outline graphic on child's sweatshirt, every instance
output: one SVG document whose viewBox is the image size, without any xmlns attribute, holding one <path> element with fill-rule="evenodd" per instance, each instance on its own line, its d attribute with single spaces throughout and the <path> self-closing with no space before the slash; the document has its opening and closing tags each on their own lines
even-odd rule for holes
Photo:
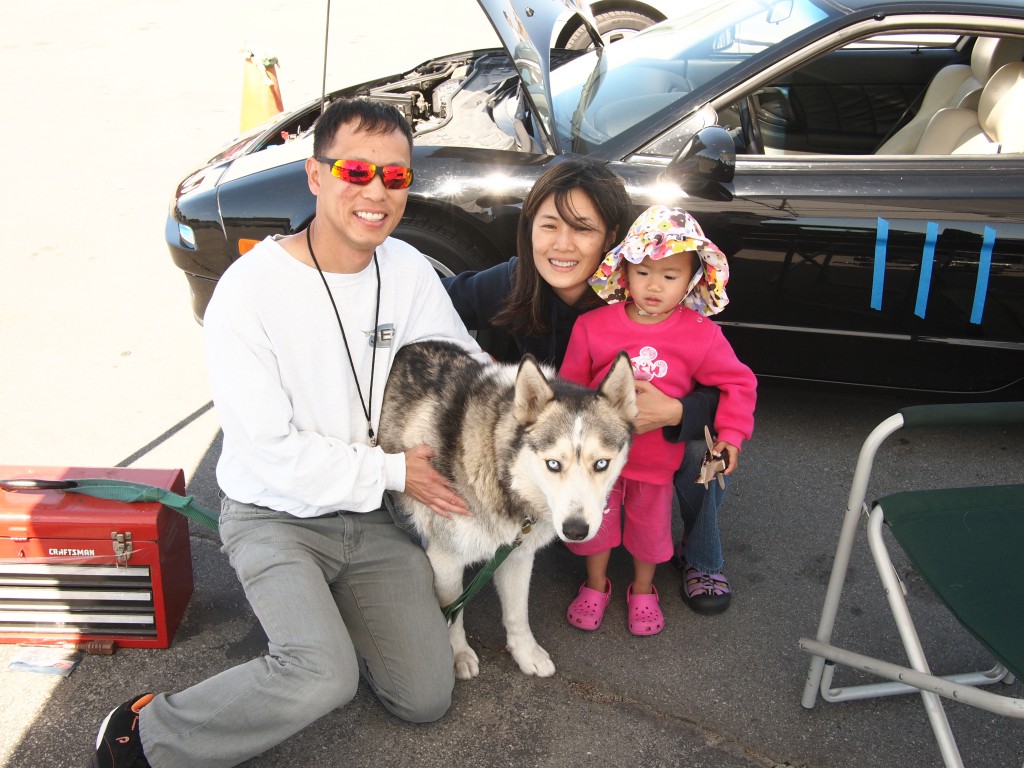
<svg viewBox="0 0 1024 768">
<path fill-rule="evenodd" d="M 639 355 L 631 358 L 635 380 L 649 381 L 667 376 L 668 366 L 664 360 L 657 360 L 658 352 L 655 347 L 645 346 L 639 351 Z"/>
</svg>

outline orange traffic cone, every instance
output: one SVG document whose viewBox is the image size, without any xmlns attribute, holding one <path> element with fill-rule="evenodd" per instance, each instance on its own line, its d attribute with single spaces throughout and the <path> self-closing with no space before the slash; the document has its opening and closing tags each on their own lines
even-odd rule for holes
<svg viewBox="0 0 1024 768">
<path fill-rule="evenodd" d="M 241 115 L 241 132 L 244 133 L 284 110 L 276 69 L 278 58 L 270 55 L 259 55 L 250 50 L 245 50 L 245 56 Z"/>
</svg>

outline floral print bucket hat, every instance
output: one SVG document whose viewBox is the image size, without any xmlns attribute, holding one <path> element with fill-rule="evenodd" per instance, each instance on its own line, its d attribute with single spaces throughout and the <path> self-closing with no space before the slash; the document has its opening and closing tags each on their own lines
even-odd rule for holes
<svg viewBox="0 0 1024 768">
<path fill-rule="evenodd" d="M 610 304 L 625 300 L 629 295 L 623 259 L 635 264 L 641 263 L 646 256 L 656 260 L 681 252 L 694 251 L 699 255 L 699 266 L 691 280 L 683 305 L 705 316 L 711 316 L 723 310 L 728 303 L 725 287 L 729 278 L 729 268 L 726 256 L 715 244 L 705 237 L 697 221 L 684 209 L 665 206 L 651 206 L 638 217 L 622 242 L 608 253 L 588 282 L 601 298 Z"/>
</svg>

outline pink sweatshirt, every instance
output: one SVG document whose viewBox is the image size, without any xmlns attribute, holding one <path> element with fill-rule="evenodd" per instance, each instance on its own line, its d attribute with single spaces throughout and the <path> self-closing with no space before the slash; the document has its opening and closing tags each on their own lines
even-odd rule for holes
<svg viewBox="0 0 1024 768">
<path fill-rule="evenodd" d="M 635 379 L 650 381 L 660 391 L 676 399 L 688 394 L 697 383 L 718 388 L 721 394 L 714 425 L 717 438 L 741 448 L 743 441 L 750 438 L 753 428 L 753 414 L 756 402 L 756 379 L 750 368 L 740 362 L 718 326 L 705 316 L 686 308 L 680 308 L 661 323 L 647 325 L 634 322 L 626 315 L 626 302 L 621 302 L 584 313 L 575 323 L 560 373 L 566 379 L 594 388 L 605 377 L 619 350 L 626 350 L 632 361 Z M 670 482 L 682 461 L 685 444 L 666 441 L 660 428 L 635 437 L 623 476 L 633 479 L 661 483 Z"/>
</svg>

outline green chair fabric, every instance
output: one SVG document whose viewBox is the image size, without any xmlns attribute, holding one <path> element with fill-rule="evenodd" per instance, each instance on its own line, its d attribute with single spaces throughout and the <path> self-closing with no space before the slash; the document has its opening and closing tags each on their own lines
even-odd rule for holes
<svg viewBox="0 0 1024 768">
<path fill-rule="evenodd" d="M 973 488 L 938 489 L 895 493 L 877 502 L 882 508 L 887 525 L 920 574 L 948 606 L 961 623 L 999 660 L 1019 678 L 1024 679 L 1024 484 Z"/>
</svg>

